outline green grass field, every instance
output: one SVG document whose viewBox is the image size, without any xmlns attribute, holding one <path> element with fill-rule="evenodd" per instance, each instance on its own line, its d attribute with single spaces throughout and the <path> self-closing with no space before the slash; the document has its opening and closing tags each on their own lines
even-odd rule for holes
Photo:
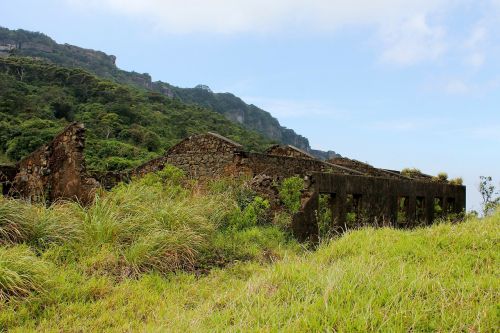
<svg viewBox="0 0 500 333">
<path fill-rule="evenodd" d="M 500 320 L 500 213 L 486 219 L 472 219 L 456 224 L 443 223 L 416 230 L 364 229 L 350 232 L 339 238 L 324 242 L 316 249 L 307 248 L 295 242 L 283 227 L 289 217 L 286 213 L 274 218 L 274 224 L 269 223 L 266 203 L 257 198 L 243 185 L 227 181 L 215 182 L 206 188 L 187 182 L 174 170 L 167 170 L 100 195 L 93 206 L 84 209 L 73 203 L 60 203 L 47 208 L 0 198 L 0 330 L 16 332 L 37 331 L 71 332 L 90 331 L 248 331 L 295 332 L 299 331 L 462 332 L 498 332 Z"/>
</svg>

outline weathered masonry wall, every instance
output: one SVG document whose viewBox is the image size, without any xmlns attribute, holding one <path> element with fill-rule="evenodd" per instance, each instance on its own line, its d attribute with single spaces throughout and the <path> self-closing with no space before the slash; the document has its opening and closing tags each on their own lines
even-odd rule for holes
<svg viewBox="0 0 500 333">
<path fill-rule="evenodd" d="M 152 171 L 156 171 L 161 169 L 167 164 L 173 165 L 185 171 L 188 176 L 192 178 L 210 178 L 223 176 L 228 174 L 229 167 L 233 161 L 233 157 L 236 151 L 241 150 L 241 145 L 217 134 L 208 132 L 210 133 L 188 137 L 167 151 L 166 155 L 148 162 L 140 166 L 131 172 L 133 176 L 142 175 Z"/>
<path fill-rule="evenodd" d="M 167 151 L 166 155 L 148 162 L 132 171 L 133 177 L 162 169 L 167 164 L 173 165 L 185 171 L 190 178 L 210 178 L 226 176 L 246 176 L 253 177 L 257 175 L 266 175 L 276 179 L 280 179 L 295 176 L 303 176 L 308 172 L 314 171 L 323 172 L 330 172 L 342 174 L 362 174 L 344 167 L 331 164 L 311 158 L 303 158 L 303 154 L 288 146 L 282 149 L 275 146 L 273 151 L 277 154 L 264 154 L 242 151 L 242 146 L 228 139 L 214 133 L 208 133 L 187 138 Z M 289 149 L 297 153 L 299 157 L 288 156 L 285 152 Z M 277 153 L 282 152 L 283 156 Z"/>
<path fill-rule="evenodd" d="M 408 227 L 423 224 L 429 224 L 438 217 L 435 211 L 436 204 L 440 207 L 442 215 L 464 212 L 466 203 L 465 187 L 440 183 L 435 183 L 411 180 L 401 180 L 386 178 L 320 173 L 312 173 L 308 178 L 307 186 L 303 194 L 306 198 L 315 195 L 328 195 L 331 211 L 333 229 L 341 231 L 347 228 L 363 224 L 367 221 L 373 225 L 391 225 L 401 227 Z M 308 239 L 317 237 L 317 220 L 313 211 L 318 209 L 317 204 L 311 204 L 306 201 L 303 205 L 300 213 L 295 215 L 293 221 L 293 228 L 296 235 L 299 239 Z M 354 213 L 355 221 L 348 221 L 347 213 Z M 309 224 L 308 233 L 304 233 L 303 223 Z"/>
<path fill-rule="evenodd" d="M 92 200 L 94 191 L 99 185 L 95 179 L 87 177 L 83 152 L 85 139 L 84 134 L 85 130 L 83 124 L 73 123 L 67 127 L 64 131 L 54 138 L 52 142 L 41 147 L 30 155 L 19 162 L 17 166 L 18 171 L 14 178 L 8 194 L 34 202 L 54 201 L 58 199 L 76 199 L 85 204 Z"/>
</svg>

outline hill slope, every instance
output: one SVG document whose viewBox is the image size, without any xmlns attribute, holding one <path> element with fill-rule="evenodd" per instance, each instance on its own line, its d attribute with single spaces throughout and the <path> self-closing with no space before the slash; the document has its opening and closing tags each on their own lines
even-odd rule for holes
<svg viewBox="0 0 500 333">
<path fill-rule="evenodd" d="M 181 188 L 175 171 L 167 170 L 116 189 L 99 197 L 95 205 L 84 209 L 75 204 L 59 203 L 49 208 L 33 206 L 0 198 L 0 218 L 4 232 L 0 234 L 0 276 L 14 276 L 14 272 L 23 272 L 22 278 L 0 282 L 0 329 L 16 332 L 38 331 L 227 331 L 452 332 L 495 332 L 498 328 L 498 305 L 500 301 L 500 251 L 498 237 L 500 230 L 500 212 L 486 220 L 470 220 L 457 224 L 442 224 L 416 230 L 368 229 L 354 231 L 324 244 L 317 250 L 306 253 L 278 227 L 258 222 L 265 215 L 265 206 L 257 198 L 242 206 L 242 189 L 229 183 L 218 183 L 202 196 L 197 185 L 191 190 Z M 11 241 L 30 245 L 11 245 Z"/>
<path fill-rule="evenodd" d="M 76 120 L 84 123 L 88 129 L 86 154 L 89 168 L 99 170 L 119 170 L 129 168 L 161 154 L 168 148 L 187 136 L 208 131 L 215 131 L 245 145 L 248 149 L 261 150 L 270 142 L 262 136 L 228 120 L 216 112 L 194 105 L 189 105 L 163 95 L 102 79 L 81 69 L 65 68 L 39 60 L 23 57 L 0 58 L 0 156 L 7 156 L 13 161 L 17 161 L 57 134 L 68 122 Z"/>
<path fill-rule="evenodd" d="M 270 113 L 255 106 L 247 104 L 239 98 L 229 93 L 215 93 L 201 86 L 193 88 L 180 88 L 161 81 L 153 82 L 150 75 L 124 71 L 116 67 L 116 57 L 99 51 L 90 50 L 67 44 L 60 45 L 46 35 L 22 30 L 11 30 L 0 27 L 0 54 L 36 57 L 48 60 L 53 63 L 68 67 L 83 68 L 97 75 L 117 82 L 160 93 L 169 97 L 175 97 L 186 103 L 193 103 L 213 110 L 224 115 L 227 119 L 240 124 L 249 129 L 259 132 L 270 140 L 286 144 L 290 144 L 307 151 L 321 158 L 326 159 L 337 156 L 335 152 L 331 151 L 325 152 L 311 149 L 308 139 L 281 125 Z"/>
</svg>

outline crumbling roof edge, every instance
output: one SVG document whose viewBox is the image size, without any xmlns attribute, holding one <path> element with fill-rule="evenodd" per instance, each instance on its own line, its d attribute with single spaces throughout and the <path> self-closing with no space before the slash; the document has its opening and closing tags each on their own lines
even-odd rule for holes
<svg viewBox="0 0 500 333">
<path fill-rule="evenodd" d="M 211 135 L 228 143 L 239 148 L 244 146 L 232 140 L 217 133 L 208 131 L 210 132 L 207 132 L 205 133 Z"/>
<path fill-rule="evenodd" d="M 275 148 L 278 147 L 288 147 L 296 151 L 309 157 L 309 158 L 318 160 L 318 159 L 309 153 L 295 146 L 289 144 L 285 145 L 275 144 L 265 150 L 266 153 L 269 153 L 270 150 Z"/>
</svg>

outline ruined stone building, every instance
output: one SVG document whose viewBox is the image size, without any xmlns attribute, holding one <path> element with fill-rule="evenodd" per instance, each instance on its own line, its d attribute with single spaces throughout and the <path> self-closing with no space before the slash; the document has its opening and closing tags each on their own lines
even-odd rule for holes
<svg viewBox="0 0 500 333">
<path fill-rule="evenodd" d="M 14 166 L 0 166 L 0 181 L 4 194 L 25 199 L 31 202 L 51 202 L 61 199 L 68 199 L 77 200 L 85 204 L 93 200 L 94 191 L 99 187 L 98 182 L 86 174 L 85 163 L 83 152 L 85 139 L 84 134 L 84 126 L 74 122 L 54 138 L 52 142 L 39 148 Z"/>
<path fill-rule="evenodd" d="M 69 126 L 50 143 L 40 148 L 13 167 L 0 166 L 0 181 L 3 185 L 3 193 L 33 201 L 53 201 L 61 198 L 78 200 L 84 203 L 90 202 L 99 184 L 95 178 L 108 189 L 119 182 L 163 169 L 168 163 L 185 171 L 188 177 L 198 179 L 211 179 L 221 177 L 245 177 L 252 179 L 258 192 L 269 197 L 276 193 L 275 184 L 286 177 L 297 176 L 306 178 L 306 185 L 302 192 L 301 209 L 293 218 L 292 229 L 300 240 L 315 239 L 318 234 L 317 214 L 321 196 L 326 196 L 334 229 L 341 231 L 353 226 L 363 224 L 389 224 L 404 227 L 419 224 L 430 224 L 438 216 L 435 207 L 440 206 L 440 214 L 461 213 L 465 208 L 465 186 L 450 185 L 447 181 L 435 181 L 429 176 L 421 174 L 415 177 L 407 177 L 396 171 L 376 168 L 368 164 L 345 158 L 337 158 L 327 161 L 322 161 L 295 147 L 275 145 L 262 153 L 244 151 L 242 145 L 215 133 L 207 133 L 188 137 L 169 149 L 165 154 L 125 173 L 110 173 L 96 174 L 91 177 L 87 174 L 83 155 L 84 141 L 84 126 L 76 123 Z"/>
</svg>

